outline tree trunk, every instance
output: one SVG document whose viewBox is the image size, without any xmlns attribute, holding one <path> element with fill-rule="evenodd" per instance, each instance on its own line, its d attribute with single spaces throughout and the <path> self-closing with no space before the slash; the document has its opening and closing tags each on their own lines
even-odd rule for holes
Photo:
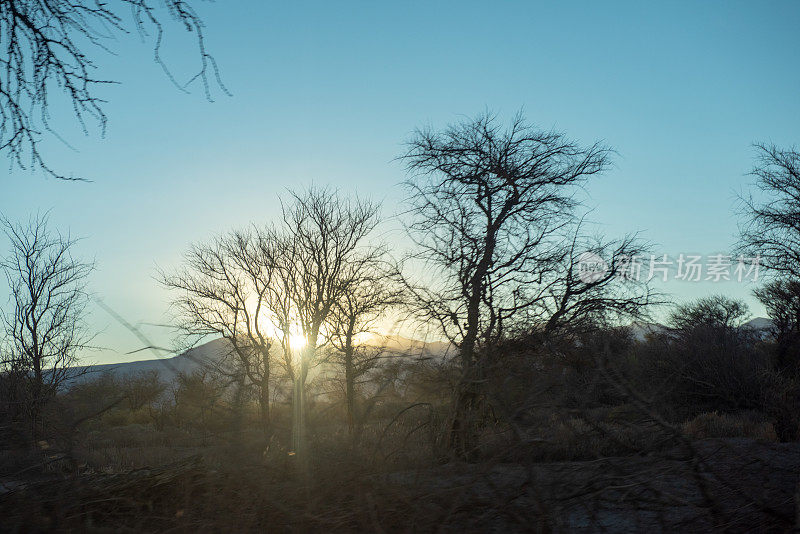
<svg viewBox="0 0 800 534">
<path fill-rule="evenodd" d="M 270 377 L 269 362 L 269 348 L 262 352 L 263 364 L 263 372 L 259 386 L 259 404 L 262 427 L 265 439 L 269 442 L 271 431 L 270 389 L 269 381 Z"/>
<path fill-rule="evenodd" d="M 45 402 L 45 393 L 44 380 L 42 368 L 42 359 L 37 353 L 34 359 L 34 379 L 30 393 L 29 406 L 30 406 L 28 415 L 33 439 L 37 441 L 44 438 L 43 426 L 41 423 L 41 416 Z"/>
<path fill-rule="evenodd" d="M 450 448 L 458 457 L 467 460 L 473 457 L 476 451 L 478 438 L 476 426 L 481 398 L 481 387 L 483 379 L 482 367 L 476 357 L 475 346 L 478 340 L 480 316 L 480 305 L 485 289 L 485 276 L 491 264 L 491 260 L 495 245 L 495 237 L 490 226 L 486 240 L 486 248 L 469 284 L 470 294 L 467 309 L 467 320 L 466 331 L 460 347 L 462 366 L 462 375 L 456 393 L 450 436 Z"/>
<path fill-rule="evenodd" d="M 264 437 L 268 439 L 270 436 L 271 424 L 270 401 L 270 390 L 267 376 L 264 377 L 259 386 L 259 408 L 260 416 Z"/>
<path fill-rule="evenodd" d="M 305 439 L 305 409 L 304 402 L 305 392 L 304 381 L 302 377 L 302 373 L 299 373 L 294 383 L 292 403 L 293 407 L 292 416 L 293 421 L 292 426 L 292 448 L 295 455 L 298 459 L 304 457 Z"/>
<path fill-rule="evenodd" d="M 479 385 L 475 360 L 475 345 L 478 337 L 480 297 L 482 293 L 482 278 L 481 273 L 476 273 L 471 284 L 472 293 L 468 304 L 466 332 L 460 347 L 462 370 L 460 381 L 456 391 L 450 435 L 450 448 L 459 458 L 466 459 L 475 448 L 477 439 L 475 435 L 475 408 L 480 395 L 478 389 Z"/>
<path fill-rule="evenodd" d="M 473 361 L 462 371 L 462 377 L 456 392 L 450 436 L 450 448 L 458 458 L 468 461 L 474 460 L 477 451 L 478 441 L 477 431 L 481 400 L 481 377 L 480 366 Z"/>
<path fill-rule="evenodd" d="M 354 354 L 353 339 L 354 321 L 351 320 L 346 335 L 344 355 L 345 361 L 345 376 L 346 388 L 345 392 L 348 428 L 351 439 L 355 439 L 355 429 L 357 417 L 355 413 L 355 377 Z"/>
<path fill-rule="evenodd" d="M 355 435 L 356 418 L 355 409 L 355 383 L 352 348 L 345 354 L 345 365 L 346 393 L 347 417 L 349 433 L 352 439 Z"/>
<path fill-rule="evenodd" d="M 309 364 L 315 353 L 319 333 L 312 332 L 303 351 L 301 351 L 300 368 L 296 378 L 293 394 L 293 407 L 292 444 L 296 463 L 302 476 L 307 473 L 308 461 L 307 455 L 308 449 L 306 425 L 306 381 L 309 370 Z"/>
</svg>

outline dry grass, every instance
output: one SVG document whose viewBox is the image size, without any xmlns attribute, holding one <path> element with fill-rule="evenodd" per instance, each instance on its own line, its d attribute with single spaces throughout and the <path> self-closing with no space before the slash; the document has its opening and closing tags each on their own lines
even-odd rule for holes
<svg viewBox="0 0 800 534">
<path fill-rule="evenodd" d="M 348 454 L 347 443 L 317 443 L 307 473 L 288 456 L 255 457 L 254 452 L 240 451 L 221 466 L 210 459 L 217 455 L 210 449 L 175 463 L 119 473 L 98 473 L 47 480 L 0 497 L 5 531 L 51 530 L 165 532 L 268 531 L 319 532 L 369 531 L 374 532 L 484 531 L 488 530 L 558 532 L 639 531 L 643 529 L 720 530 L 782 530 L 792 525 L 794 483 L 800 463 L 800 448 L 795 445 L 763 444 L 742 440 L 697 442 L 697 457 L 678 448 L 661 455 L 611 457 L 579 462 L 503 462 L 488 460 L 474 464 L 461 463 L 409 465 L 402 469 L 399 462 L 370 462 L 356 454 Z M 147 449 L 143 449 L 137 463 L 147 458 Z"/>
<path fill-rule="evenodd" d="M 800 468 L 800 445 L 778 443 L 772 420 L 758 412 L 706 412 L 687 421 L 652 408 L 659 405 L 608 380 L 610 376 L 586 363 L 582 372 L 565 372 L 561 360 L 554 360 L 548 368 L 531 368 L 523 357 L 508 370 L 509 379 L 491 387 L 497 389 L 480 428 L 480 453 L 473 464 L 461 463 L 447 451 L 449 404 L 441 390 L 411 398 L 389 391 L 370 401 L 365 423 L 355 439 L 349 436 L 341 403 L 321 397 L 313 401 L 308 418 L 308 462 L 301 464 L 291 453 L 290 411 L 287 404 L 277 403 L 273 412 L 272 439 L 263 438 L 255 405 L 219 405 L 212 418 L 191 406 L 153 411 L 117 407 L 85 423 L 71 439 L 73 464 L 59 463 L 26 486 L 0 496 L 4 531 L 50 530 L 181 531 L 211 532 L 272 530 L 305 532 L 336 531 L 414 532 L 437 531 L 584 531 L 786 530 L 794 525 L 794 493 Z"/>
<path fill-rule="evenodd" d="M 778 438 L 773 423 L 764 419 L 762 415 L 756 413 L 722 414 L 715 412 L 708 412 L 699 415 L 682 425 L 683 432 L 688 436 L 699 439 L 712 438 L 745 437 L 764 441 L 777 442 Z"/>
</svg>

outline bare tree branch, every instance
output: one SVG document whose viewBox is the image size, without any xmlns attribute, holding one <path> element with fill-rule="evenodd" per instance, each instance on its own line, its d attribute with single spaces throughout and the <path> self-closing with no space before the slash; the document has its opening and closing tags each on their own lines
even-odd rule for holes
<svg viewBox="0 0 800 534">
<path fill-rule="evenodd" d="M 93 337 L 88 331 L 84 322 L 88 300 L 86 284 L 94 265 L 75 258 L 72 254 L 76 240 L 67 235 L 52 232 L 48 227 L 48 217 L 44 215 L 32 219 L 26 224 L 15 224 L 6 219 L 0 219 L 11 246 L 9 254 L 0 263 L 11 291 L 11 311 L 1 314 L 10 351 L 0 364 L 0 368 L 23 382 L 26 396 L 23 403 L 35 428 L 42 407 L 70 379 L 76 375 L 75 365 L 80 351 L 88 347 Z"/>
<path fill-rule="evenodd" d="M 477 401 L 474 385 L 482 382 L 482 358 L 508 334 L 525 330 L 554 332 L 568 325 L 576 327 L 618 315 L 637 315 L 649 301 L 650 291 L 630 288 L 620 277 L 624 258 L 640 253 L 643 247 L 633 235 L 618 241 L 591 240 L 581 234 L 581 220 L 573 215 L 578 205 L 575 194 L 586 180 L 608 168 L 610 150 L 598 143 L 584 148 L 557 132 L 538 130 L 526 124 L 523 117 L 518 114 L 504 130 L 489 113 L 437 132 L 423 129 L 414 135 L 403 158 L 413 178 L 407 182 L 414 221 L 407 227 L 419 250 L 414 257 L 424 273 L 416 282 L 406 278 L 407 289 L 416 297 L 419 319 L 439 325 L 443 335 L 459 348 L 465 393 L 460 396 L 469 404 Z M 577 268 L 585 251 L 606 257 L 608 268 L 601 276 L 584 279 Z"/>
<path fill-rule="evenodd" d="M 133 27 L 143 36 L 154 32 L 154 57 L 174 84 L 183 91 L 195 80 L 200 80 L 207 99 L 212 100 L 212 85 L 218 86 L 224 93 L 229 94 L 220 78 L 216 62 L 206 49 L 203 23 L 188 0 L 117 0 L 112 3 L 77 0 L 4 0 L 0 5 L 0 46 L 5 47 L 0 57 L 0 151 L 7 151 L 12 167 L 40 169 L 52 177 L 68 180 L 77 179 L 53 170 L 38 148 L 45 132 L 62 139 L 51 127 L 49 108 L 54 95 L 65 96 L 80 127 L 87 134 L 89 121 L 96 123 L 104 134 L 107 120 L 103 107 L 104 102 L 95 92 L 100 86 L 115 83 L 96 74 L 97 66 L 91 53 L 108 50 L 106 43 L 120 34 L 127 34 Z M 160 54 L 167 21 L 173 21 L 195 36 L 200 63 L 198 70 L 187 83 L 179 83 L 166 66 Z M 130 9 L 130 23 L 120 14 Z"/>
</svg>

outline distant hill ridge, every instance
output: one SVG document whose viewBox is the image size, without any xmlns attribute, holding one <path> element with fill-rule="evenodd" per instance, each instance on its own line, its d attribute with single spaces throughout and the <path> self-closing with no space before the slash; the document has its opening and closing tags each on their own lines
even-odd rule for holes
<svg viewBox="0 0 800 534">
<path fill-rule="evenodd" d="M 644 341 L 648 335 L 655 335 L 669 330 L 668 326 L 658 323 L 652 323 L 635 321 L 628 326 L 634 338 L 639 341 Z M 765 332 L 770 330 L 775 326 L 771 319 L 763 317 L 756 317 L 742 324 L 741 328 Z"/>
<path fill-rule="evenodd" d="M 173 379 L 180 373 L 190 373 L 196 370 L 211 366 L 220 361 L 230 352 L 230 345 L 224 338 L 219 338 L 190 349 L 176 356 L 120 363 L 83 366 L 77 369 L 88 371 L 79 381 L 107 372 L 111 372 L 120 378 L 141 372 L 158 371 L 163 379 L 168 381 Z M 395 335 L 393 336 L 374 336 L 366 342 L 371 345 L 383 347 L 387 351 L 401 355 L 442 357 L 455 352 L 449 343 L 441 341 L 428 342 Z M 635 340 L 644 341 L 647 336 L 665 332 L 669 328 L 660 323 L 634 322 L 628 326 Z M 769 318 L 758 317 L 745 323 L 742 327 L 763 331 L 771 330 L 773 323 Z"/>
<path fill-rule="evenodd" d="M 213 366 L 219 362 L 231 352 L 231 347 L 229 342 L 223 338 L 218 338 L 188 350 L 176 356 L 118 363 L 81 366 L 75 369 L 87 372 L 77 379 L 78 382 L 109 372 L 118 377 L 123 377 L 142 372 L 158 371 L 162 379 L 168 381 L 173 379 L 180 373 L 191 373 L 197 370 Z M 439 341 L 428 342 L 400 336 L 374 336 L 366 341 L 369 345 L 383 347 L 386 351 L 400 355 L 419 356 L 444 356 L 452 346 L 448 343 Z"/>
</svg>

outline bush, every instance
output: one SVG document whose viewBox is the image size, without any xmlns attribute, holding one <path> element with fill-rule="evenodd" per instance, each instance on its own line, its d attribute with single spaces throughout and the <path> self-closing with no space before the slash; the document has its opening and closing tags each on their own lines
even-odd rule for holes
<svg viewBox="0 0 800 534">
<path fill-rule="evenodd" d="M 683 432 L 690 437 L 701 439 L 712 438 L 745 437 L 764 441 L 777 442 L 778 438 L 773 423 L 765 419 L 764 415 L 756 412 L 747 412 L 734 415 L 715 412 L 707 412 L 699 415 L 682 425 Z"/>
</svg>

